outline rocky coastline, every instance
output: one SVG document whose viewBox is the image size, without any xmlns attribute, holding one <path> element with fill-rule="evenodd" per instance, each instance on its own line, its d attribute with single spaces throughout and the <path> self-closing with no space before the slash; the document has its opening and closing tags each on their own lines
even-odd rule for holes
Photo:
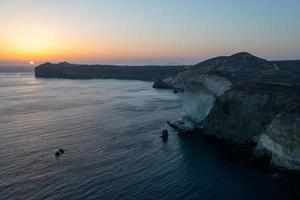
<svg viewBox="0 0 300 200">
<path fill-rule="evenodd" d="M 100 65 L 80 65 L 65 63 L 54 64 L 46 63 L 35 68 L 35 76 L 39 78 L 60 78 L 83 79 L 99 78 L 116 79 L 124 79 L 154 81 L 153 87 L 160 89 L 172 89 L 176 91 L 183 91 L 183 105 L 182 118 L 167 123 L 181 134 L 193 132 L 207 135 L 226 140 L 234 144 L 251 146 L 253 154 L 257 159 L 267 157 L 272 165 L 291 171 L 300 171 L 300 61 L 270 61 L 257 57 L 245 52 L 241 52 L 233 55 L 216 57 L 192 66 L 122 66 Z"/>
<path fill-rule="evenodd" d="M 167 123 L 181 133 L 191 132 L 196 129 L 198 133 L 209 135 L 229 141 L 235 144 L 243 144 L 253 146 L 253 155 L 257 158 L 263 158 L 268 157 L 272 165 L 288 170 L 295 171 L 300 171 L 300 71 L 300 61 L 272 62 L 254 56 L 248 53 L 242 53 L 214 58 L 196 65 L 192 68 L 181 73 L 165 82 L 174 87 L 180 88 L 184 90 L 183 105 L 183 115 L 181 119 Z"/>
</svg>

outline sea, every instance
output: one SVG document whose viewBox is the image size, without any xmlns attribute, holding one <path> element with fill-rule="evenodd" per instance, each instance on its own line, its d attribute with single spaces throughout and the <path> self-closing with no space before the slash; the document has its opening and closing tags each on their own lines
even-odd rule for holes
<svg viewBox="0 0 300 200">
<path fill-rule="evenodd" d="M 32 73 L 0 73 L 0 200 L 7 200 L 107 200 L 191 200 L 232 199 L 237 200 L 300 199 L 300 191 L 299 176 L 282 171 L 268 165 L 259 165 L 237 148 L 220 141 L 196 133 L 188 135 L 179 135 L 167 125 L 166 121 L 181 118 L 182 94 L 175 94 L 170 90 L 152 89 L 152 82 L 125 80 L 85 80 L 43 79 L 35 78 Z M 160 136 L 163 129 L 169 129 L 169 138 L 163 141 Z M 58 158 L 53 154 L 61 148 L 65 151 Z"/>
</svg>

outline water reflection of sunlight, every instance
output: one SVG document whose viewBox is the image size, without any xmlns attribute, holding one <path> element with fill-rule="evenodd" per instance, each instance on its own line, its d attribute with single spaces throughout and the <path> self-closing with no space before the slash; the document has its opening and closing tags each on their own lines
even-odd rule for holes
<svg viewBox="0 0 300 200">
<path fill-rule="evenodd" d="M 22 83 L 23 84 L 17 85 L 16 85 L 14 89 L 19 91 L 23 93 L 36 92 L 37 90 L 41 85 L 39 80 L 35 78 L 33 74 L 31 73 L 19 73 L 17 74 L 16 74 L 18 81 Z"/>
</svg>

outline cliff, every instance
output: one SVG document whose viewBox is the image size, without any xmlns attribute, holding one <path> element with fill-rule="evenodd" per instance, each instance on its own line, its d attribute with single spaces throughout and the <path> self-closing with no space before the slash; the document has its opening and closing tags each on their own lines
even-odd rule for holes
<svg viewBox="0 0 300 200">
<path fill-rule="evenodd" d="M 81 79 L 92 79 L 96 78 L 111 79 L 124 79 L 139 80 L 152 81 L 174 76 L 183 71 L 186 68 L 183 66 L 127 66 L 105 65 L 80 65 L 63 62 L 63 63 L 54 64 L 52 63 L 45 63 L 36 67 L 35 70 L 35 76 L 41 78 L 58 78 Z"/>
<path fill-rule="evenodd" d="M 182 119 L 168 123 L 183 133 L 194 129 L 201 130 L 200 132 L 241 144 L 251 144 L 256 147 L 252 150 L 257 157 L 269 157 L 272 164 L 289 170 L 300 170 L 300 72 L 300 61 L 281 61 L 271 62 L 243 52 L 229 56 L 224 56 L 211 59 L 198 64 L 183 72 L 179 73 L 176 77 L 166 81 L 171 86 L 184 89 L 183 108 L 183 115 Z"/>
</svg>

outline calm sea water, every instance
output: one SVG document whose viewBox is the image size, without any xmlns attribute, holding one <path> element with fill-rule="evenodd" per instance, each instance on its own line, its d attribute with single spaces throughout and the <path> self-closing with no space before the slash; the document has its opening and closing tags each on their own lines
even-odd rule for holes
<svg viewBox="0 0 300 200">
<path fill-rule="evenodd" d="M 169 91 L 151 89 L 151 82 L 114 80 L 79 80 L 35 79 L 32 74 L 0 74 L 0 199 L 24 200 L 29 199 L 47 199 L 51 200 L 72 199 L 144 200 L 151 199 L 267 199 L 299 199 L 299 191 L 298 178 L 294 176 L 288 176 L 275 171 L 269 167 L 259 167 L 251 161 L 220 143 L 200 136 L 188 136 L 180 137 L 173 131 L 167 142 L 163 142 L 159 136 L 162 130 L 168 128 L 165 121 L 180 118 L 181 97 Z M 55 159 L 54 152 L 56 148 L 62 148 L 66 151 L 63 156 Z"/>
</svg>

